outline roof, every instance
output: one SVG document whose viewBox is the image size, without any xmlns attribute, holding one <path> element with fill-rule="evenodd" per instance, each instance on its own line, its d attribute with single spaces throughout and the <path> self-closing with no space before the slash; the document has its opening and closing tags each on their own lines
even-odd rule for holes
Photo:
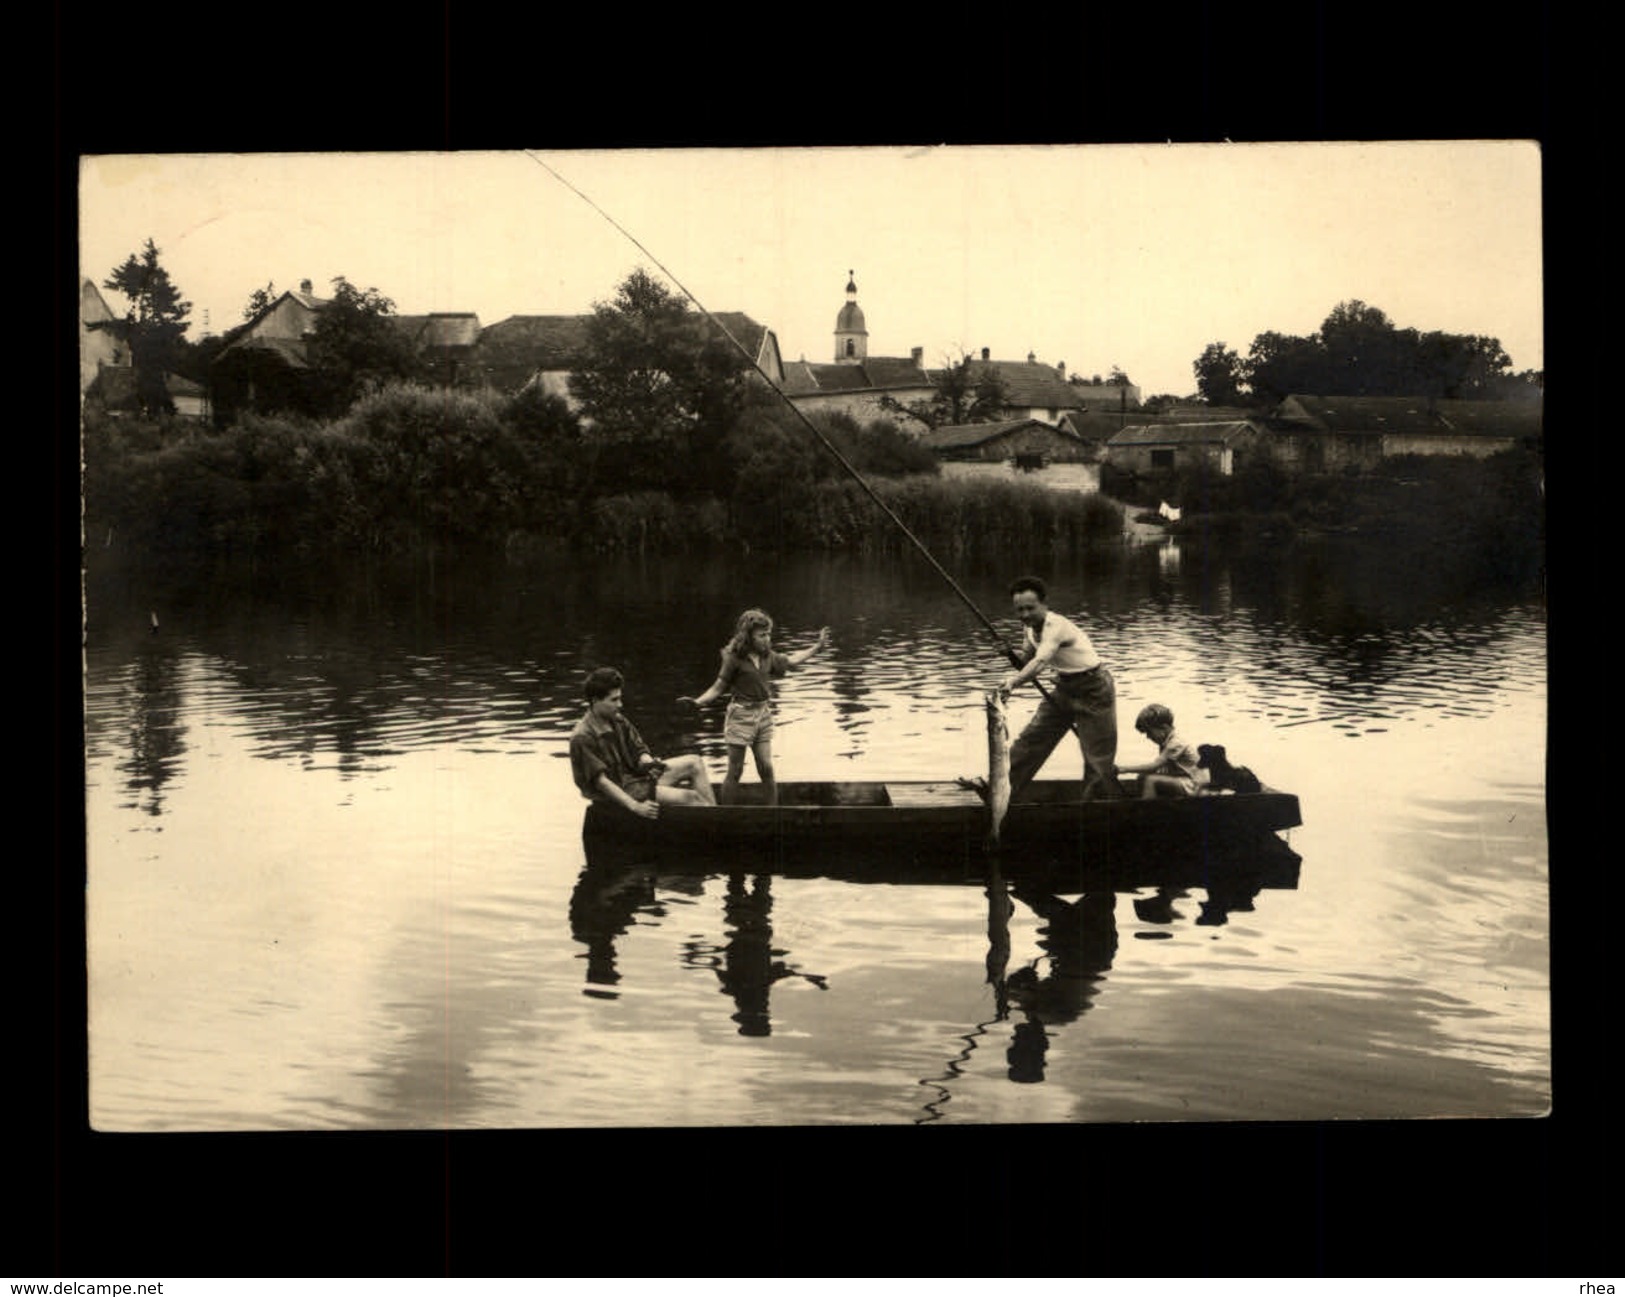
<svg viewBox="0 0 1625 1297">
<path fill-rule="evenodd" d="M 1453 432 L 1493 436 L 1521 437 L 1539 436 L 1543 429 L 1543 402 L 1471 400 L 1442 400 L 1435 403 L 1436 412 Z"/>
<path fill-rule="evenodd" d="M 136 405 L 137 393 L 135 370 L 130 366 L 101 364 L 96 377 L 87 391 L 87 396 L 99 397 L 106 406 L 113 409 L 132 408 Z M 166 391 L 172 397 L 180 396 L 201 397 L 207 394 L 204 387 L 192 380 L 172 372 L 165 372 L 164 377 Z"/>
<path fill-rule="evenodd" d="M 1108 447 L 1188 445 L 1207 444 L 1230 445 L 1257 437 L 1259 433 L 1257 426 L 1247 421 L 1224 421 L 1203 423 L 1141 424 L 1126 426 L 1108 439 Z"/>
<path fill-rule="evenodd" d="M 1078 409 L 1085 403 L 1076 386 L 1063 379 L 1055 367 L 1043 363 L 990 360 L 971 360 L 970 371 L 974 380 L 979 381 L 988 369 L 996 374 L 1005 388 L 1007 406 L 1056 409 Z"/>
<path fill-rule="evenodd" d="M 1543 406 L 1540 402 L 1433 400 L 1423 397 L 1328 397 L 1294 394 L 1281 403 L 1271 420 L 1285 430 L 1305 430 L 1332 433 L 1382 433 L 1416 435 L 1518 437 L 1539 435 L 1543 424 Z"/>
<path fill-rule="evenodd" d="M 1247 407 L 1232 407 L 1195 404 L 1176 404 L 1164 408 L 1154 421 L 1161 423 L 1203 423 L 1251 420 L 1259 417 L 1260 411 Z"/>
<path fill-rule="evenodd" d="M 495 386 L 517 388 L 537 372 L 567 372 L 578 368 L 586 351 L 588 336 L 587 326 L 593 315 L 515 315 L 479 330 L 476 359 Z M 712 318 L 747 351 L 753 361 L 759 361 L 768 329 L 741 311 L 712 312 Z"/>
<path fill-rule="evenodd" d="M 735 311 L 712 312 L 712 317 L 747 351 L 753 361 L 759 360 L 766 335 L 770 331 L 744 313 Z"/>
<path fill-rule="evenodd" d="M 812 364 L 803 360 L 784 363 L 785 378 L 783 390 L 790 395 L 809 395 L 821 392 L 842 392 L 907 388 L 924 390 L 932 386 L 931 375 L 912 358 L 869 357 L 854 363 L 830 363 Z"/>
<path fill-rule="evenodd" d="M 471 312 L 440 312 L 417 316 L 393 316 L 385 317 L 409 336 L 416 346 L 437 348 L 472 347 L 479 341 L 480 327 L 477 315 Z"/>
<path fill-rule="evenodd" d="M 837 332 L 849 332 L 866 333 L 865 320 L 862 310 L 855 302 L 847 302 L 839 311 L 835 327 Z"/>
<path fill-rule="evenodd" d="M 1076 440 L 1075 435 L 1066 430 L 1034 418 L 1024 418 L 993 423 L 943 426 L 924 433 L 918 439 L 918 444 L 932 450 L 962 449 L 981 445 L 1023 428 L 1033 426 L 1052 432 L 1063 439 Z"/>
<path fill-rule="evenodd" d="M 217 364 L 228 355 L 234 355 L 254 351 L 271 353 L 293 368 L 305 369 L 309 367 L 306 355 L 306 342 L 302 339 L 248 336 L 239 338 L 222 349 L 216 356 L 213 363 Z"/>
</svg>

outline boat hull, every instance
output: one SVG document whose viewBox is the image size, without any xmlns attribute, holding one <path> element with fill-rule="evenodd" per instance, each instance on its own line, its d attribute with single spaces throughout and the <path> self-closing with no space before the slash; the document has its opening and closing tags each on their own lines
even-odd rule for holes
<svg viewBox="0 0 1625 1297">
<path fill-rule="evenodd" d="M 1009 808 L 996 853 L 989 850 L 987 808 L 977 795 L 951 781 L 780 784 L 780 805 L 762 805 L 760 785 L 742 785 L 739 804 L 718 807 L 662 806 L 658 819 L 646 821 L 604 801 L 588 805 L 583 834 L 589 853 L 631 853 L 712 873 L 744 869 L 913 881 L 985 878 L 990 861 L 1006 873 L 1091 872 L 1107 880 L 1175 871 L 1183 881 L 1200 883 L 1218 871 L 1251 870 L 1262 860 L 1279 873 L 1278 833 L 1302 823 L 1297 797 L 1276 790 L 1182 798 L 1081 800 L 1077 781 L 1034 781 Z M 1291 851 L 1292 881 L 1275 885 L 1295 886 L 1297 858 Z"/>
</svg>

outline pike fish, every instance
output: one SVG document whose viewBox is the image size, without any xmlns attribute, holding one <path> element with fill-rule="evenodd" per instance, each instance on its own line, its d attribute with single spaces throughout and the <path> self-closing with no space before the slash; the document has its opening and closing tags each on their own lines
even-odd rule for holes
<svg viewBox="0 0 1625 1297">
<path fill-rule="evenodd" d="M 988 805 L 990 813 L 989 843 L 997 848 L 1003 821 L 1008 810 L 1010 798 L 1008 721 L 1003 696 L 997 689 L 986 692 L 986 710 L 988 741 Z"/>
</svg>

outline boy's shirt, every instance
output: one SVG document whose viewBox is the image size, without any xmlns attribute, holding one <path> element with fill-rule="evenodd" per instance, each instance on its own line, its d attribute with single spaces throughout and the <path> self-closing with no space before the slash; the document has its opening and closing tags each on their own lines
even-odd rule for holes
<svg viewBox="0 0 1625 1297">
<path fill-rule="evenodd" d="M 1169 773 L 1174 773 L 1195 779 L 1199 782 L 1206 782 L 1207 772 L 1199 767 L 1200 757 L 1196 746 L 1186 741 L 1175 732 L 1170 732 L 1159 749 L 1159 761 L 1168 768 Z"/>
<path fill-rule="evenodd" d="M 612 782 L 624 789 L 632 778 L 643 776 L 638 761 L 650 751 L 636 729 L 624 715 L 616 715 L 611 722 L 601 722 L 590 710 L 575 727 L 570 737 L 569 750 L 573 777 L 582 794 L 590 799 L 603 797 L 596 787 L 598 775 L 607 774 Z"/>
</svg>

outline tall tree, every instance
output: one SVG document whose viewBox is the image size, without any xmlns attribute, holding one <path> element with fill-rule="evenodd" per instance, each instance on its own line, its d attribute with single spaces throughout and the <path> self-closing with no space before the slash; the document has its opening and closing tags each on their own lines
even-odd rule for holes
<svg viewBox="0 0 1625 1297">
<path fill-rule="evenodd" d="M 568 382 L 579 405 L 587 439 L 606 471 L 611 471 L 627 485 L 706 491 L 725 473 L 723 441 L 744 401 L 749 362 L 718 328 L 640 267 L 623 279 L 610 303 L 598 303 L 586 325 L 584 351 Z"/>
<path fill-rule="evenodd" d="M 341 275 L 334 278 L 332 299 L 318 314 L 306 354 L 313 373 L 317 411 L 334 416 L 348 409 L 358 398 L 392 380 L 418 377 L 419 364 L 412 342 L 393 321 L 394 302 L 374 288 L 358 289 Z"/>
<path fill-rule="evenodd" d="M 928 398 L 905 403 L 883 395 L 878 404 L 888 412 L 913 418 L 931 428 L 997 421 L 1003 418 L 1008 404 L 1008 392 L 996 366 L 961 353 L 957 360 L 944 359 L 942 368 L 932 372 L 933 394 Z"/>
<path fill-rule="evenodd" d="M 1325 353 L 1318 336 L 1304 337 L 1268 331 L 1255 336 L 1242 371 L 1242 377 L 1255 399 L 1264 404 L 1276 403 L 1295 393 L 1325 394 L 1328 389 Z"/>
<path fill-rule="evenodd" d="M 121 338 L 129 349 L 135 376 L 138 406 L 145 415 L 173 411 L 173 403 L 168 394 L 165 374 L 175 368 L 189 322 L 191 303 L 184 299 L 160 263 L 160 250 L 149 236 L 139 254 L 132 253 L 123 264 L 112 270 L 102 287 L 123 294 L 129 304 L 125 318 L 90 326 L 105 328 Z"/>
<path fill-rule="evenodd" d="M 1198 391 L 1206 403 L 1213 406 L 1233 406 L 1241 403 L 1242 362 L 1239 354 L 1221 341 L 1208 344 L 1193 366 Z"/>
</svg>

